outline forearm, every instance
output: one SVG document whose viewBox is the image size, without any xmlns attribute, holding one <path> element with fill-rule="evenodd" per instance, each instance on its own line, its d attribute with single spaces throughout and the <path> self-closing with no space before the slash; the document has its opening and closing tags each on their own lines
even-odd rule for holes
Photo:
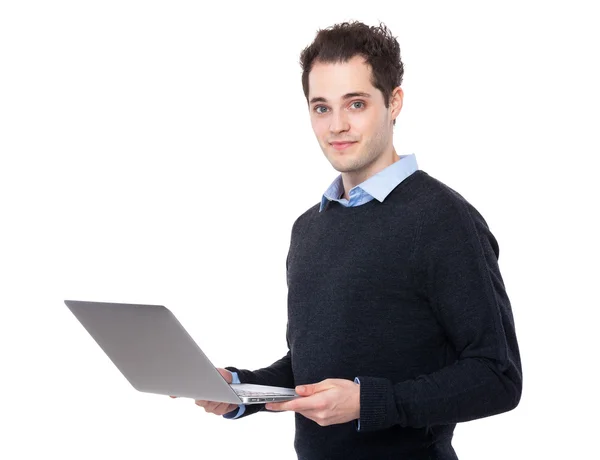
<svg viewBox="0 0 600 460">
<path fill-rule="evenodd" d="M 415 279 L 421 280 L 422 293 L 427 299 L 427 306 L 444 332 L 443 338 L 457 358 L 435 372 L 419 375 L 410 380 L 395 382 L 373 376 L 359 376 L 361 391 L 361 431 L 380 429 L 394 425 L 417 427 L 463 422 L 496 414 L 513 409 L 521 401 L 522 373 L 519 350 L 511 306 L 498 265 L 499 245 L 481 215 L 471 206 L 462 201 L 444 199 L 437 209 L 423 209 L 420 241 L 416 246 L 414 263 Z"/>
<path fill-rule="evenodd" d="M 226 367 L 229 371 L 237 372 L 241 383 L 255 384 L 291 388 L 295 387 L 293 374 L 291 364 L 291 352 L 289 351 L 285 356 L 267 367 L 252 371 L 244 369 L 240 369 L 233 367 Z"/>
<path fill-rule="evenodd" d="M 485 417 L 508 411 L 516 407 L 520 399 L 522 384 L 520 370 L 516 364 L 510 362 L 500 363 L 484 358 L 468 358 L 459 361 L 436 372 L 394 384 L 389 379 L 366 376 L 359 376 L 361 391 L 361 432 L 382 429 L 395 425 L 417 428 L 439 424 L 451 424 Z"/>
</svg>

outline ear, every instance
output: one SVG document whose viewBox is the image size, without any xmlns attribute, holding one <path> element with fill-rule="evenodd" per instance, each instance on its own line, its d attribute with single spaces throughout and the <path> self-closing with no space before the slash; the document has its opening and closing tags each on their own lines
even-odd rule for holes
<svg viewBox="0 0 600 460">
<path fill-rule="evenodd" d="M 398 85 L 393 91 L 390 98 L 389 105 L 391 120 L 395 120 L 399 114 L 402 108 L 403 104 L 403 92 L 402 88 Z"/>
</svg>

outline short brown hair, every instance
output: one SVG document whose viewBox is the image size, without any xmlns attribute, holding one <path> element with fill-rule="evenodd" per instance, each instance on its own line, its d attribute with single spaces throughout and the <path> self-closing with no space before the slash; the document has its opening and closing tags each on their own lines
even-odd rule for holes
<svg viewBox="0 0 600 460">
<path fill-rule="evenodd" d="M 378 26 L 369 26 L 361 22 L 355 21 L 336 24 L 325 29 L 319 29 L 313 42 L 300 53 L 300 64 L 302 68 L 302 84 L 307 103 L 309 90 L 308 77 L 315 61 L 325 63 L 338 63 L 346 62 L 357 55 L 364 57 L 372 72 L 371 84 L 382 92 L 386 109 L 389 105 L 389 100 L 394 89 L 402 83 L 404 68 L 401 58 L 399 43 L 386 26 L 382 23 Z"/>
</svg>

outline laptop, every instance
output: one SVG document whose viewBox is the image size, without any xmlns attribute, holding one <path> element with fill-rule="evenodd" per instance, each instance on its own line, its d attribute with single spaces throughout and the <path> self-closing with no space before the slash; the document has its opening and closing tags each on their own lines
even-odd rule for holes
<svg viewBox="0 0 600 460">
<path fill-rule="evenodd" d="M 247 384 L 228 384 L 170 310 L 160 305 L 151 305 L 65 300 L 65 304 L 133 387 L 141 392 L 236 404 L 256 404 L 291 400 L 300 397 L 292 388 Z"/>
</svg>

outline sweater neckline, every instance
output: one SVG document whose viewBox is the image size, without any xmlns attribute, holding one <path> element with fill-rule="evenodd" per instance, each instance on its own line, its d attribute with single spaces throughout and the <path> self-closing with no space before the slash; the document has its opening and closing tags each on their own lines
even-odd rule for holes
<svg viewBox="0 0 600 460">
<path fill-rule="evenodd" d="M 391 195 L 398 192 L 402 188 L 407 185 L 415 179 L 415 176 L 420 176 L 426 173 L 422 170 L 418 169 L 409 176 L 400 182 L 388 195 L 383 202 L 379 202 L 375 197 L 366 203 L 356 206 L 345 206 L 336 201 L 329 201 L 326 206 L 325 210 L 318 214 L 323 214 L 334 209 L 339 209 L 339 212 L 350 214 L 365 211 L 379 204 L 384 204 L 389 199 Z"/>
</svg>

